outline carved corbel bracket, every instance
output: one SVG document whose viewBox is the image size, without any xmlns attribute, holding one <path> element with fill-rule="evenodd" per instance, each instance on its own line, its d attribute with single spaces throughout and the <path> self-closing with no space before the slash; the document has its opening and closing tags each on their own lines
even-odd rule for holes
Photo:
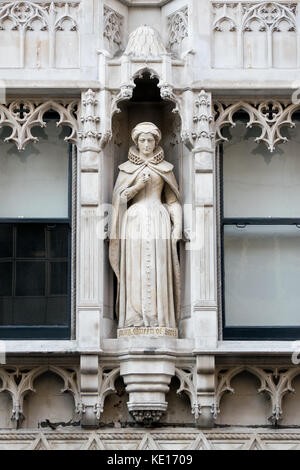
<svg viewBox="0 0 300 470">
<path fill-rule="evenodd" d="M 127 402 L 128 410 L 137 422 L 142 423 L 146 426 L 150 426 L 153 422 L 157 422 L 163 415 L 167 409 L 166 394 L 169 390 L 169 386 L 171 379 L 175 372 L 174 358 L 167 355 L 161 355 L 157 356 L 153 355 L 127 355 L 120 357 L 120 374 L 123 378 L 126 388 L 126 392 L 129 393 L 129 401 Z"/>
<path fill-rule="evenodd" d="M 99 367 L 98 362 L 98 356 L 94 355 L 83 355 L 81 358 L 81 399 L 77 407 L 77 411 L 80 415 L 81 419 L 81 423 L 83 427 L 97 427 L 104 409 L 104 403 L 107 396 L 113 393 L 116 393 L 115 382 L 120 374 L 120 367 L 115 367 L 111 369 Z"/>
<path fill-rule="evenodd" d="M 133 95 L 133 91 L 136 86 L 132 79 L 128 84 L 124 84 L 120 87 L 120 91 L 112 97 L 111 108 L 111 116 L 114 116 L 113 115 L 121 112 L 121 108 L 120 110 L 119 105 L 122 101 L 126 101 L 131 99 Z"/>
<path fill-rule="evenodd" d="M 198 419 L 201 413 L 201 406 L 198 400 L 197 391 L 193 380 L 194 376 L 193 367 L 183 369 L 179 368 L 175 368 L 175 376 L 180 380 L 180 385 L 177 391 L 177 394 L 185 393 L 189 398 L 191 406 L 191 412 L 194 416 L 195 420 L 199 420 Z"/>
<path fill-rule="evenodd" d="M 197 356 L 196 365 L 192 367 L 182 369 L 177 367 L 175 370 L 175 375 L 180 379 L 180 386 L 176 393 L 186 393 L 190 400 L 191 408 L 191 412 L 194 416 L 195 422 L 199 428 L 209 428 L 214 426 L 214 421 L 213 417 L 215 394 L 215 377 L 214 356 Z"/>
<path fill-rule="evenodd" d="M 104 403 L 107 396 L 111 394 L 116 393 L 115 383 L 116 379 L 120 376 L 120 368 L 116 367 L 111 370 L 100 368 L 99 375 L 101 379 L 99 391 L 99 401 L 96 407 L 97 413 L 97 417 L 99 420 L 102 412 L 103 414 L 104 407 Z"/>
<path fill-rule="evenodd" d="M 98 426 L 100 415 L 98 409 L 99 397 L 99 377 L 98 372 L 99 368 L 98 363 L 98 355 L 82 355 L 80 359 L 80 386 L 81 402 L 79 406 L 79 410 L 81 413 L 81 423 L 82 427 L 92 427 L 96 428 Z"/>
</svg>

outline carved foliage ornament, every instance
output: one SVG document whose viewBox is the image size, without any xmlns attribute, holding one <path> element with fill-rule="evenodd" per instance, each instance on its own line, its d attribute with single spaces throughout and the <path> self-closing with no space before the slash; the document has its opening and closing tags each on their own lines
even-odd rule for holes
<svg viewBox="0 0 300 470">
<path fill-rule="evenodd" d="M 272 153 L 278 144 L 287 142 L 288 138 L 281 136 L 281 127 L 288 126 L 291 128 L 295 127 L 295 123 L 292 121 L 293 115 L 299 108 L 299 104 L 292 104 L 284 100 L 268 100 L 263 102 L 245 101 L 239 101 L 234 103 L 226 102 L 215 102 L 214 106 L 215 114 L 215 127 L 216 143 L 220 143 L 229 140 L 222 135 L 222 128 L 226 126 L 235 127 L 234 116 L 236 112 L 241 110 L 246 112 L 250 118 L 245 127 L 258 126 L 261 130 L 261 135 L 255 138 L 256 143 L 264 142 Z"/>
<path fill-rule="evenodd" d="M 98 103 L 96 98 L 96 94 L 93 90 L 89 89 L 83 96 L 82 105 L 82 111 L 80 119 L 81 125 L 81 129 L 78 136 L 82 143 L 82 147 L 81 150 L 99 150 L 98 141 L 101 137 L 101 133 L 98 130 L 98 124 L 100 121 L 100 117 L 96 113 L 96 107 Z"/>
<path fill-rule="evenodd" d="M 135 30 L 130 34 L 128 43 L 126 49 L 124 53 L 126 55 L 137 57 L 157 57 L 168 54 L 162 40 L 158 32 L 153 28 L 147 25 L 142 25 Z"/>
</svg>

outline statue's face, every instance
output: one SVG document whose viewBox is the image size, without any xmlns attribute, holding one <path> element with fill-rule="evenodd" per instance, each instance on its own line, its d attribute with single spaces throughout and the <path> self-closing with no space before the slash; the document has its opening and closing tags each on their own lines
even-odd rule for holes
<svg viewBox="0 0 300 470">
<path fill-rule="evenodd" d="M 153 152 L 155 148 L 156 144 L 154 136 L 150 133 L 141 133 L 138 138 L 138 142 L 137 145 L 139 150 L 143 155 L 147 156 L 152 155 Z"/>
</svg>

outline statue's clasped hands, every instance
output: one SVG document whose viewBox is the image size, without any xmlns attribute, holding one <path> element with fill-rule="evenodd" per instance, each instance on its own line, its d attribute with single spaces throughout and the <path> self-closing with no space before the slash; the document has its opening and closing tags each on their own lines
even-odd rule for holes
<svg viewBox="0 0 300 470">
<path fill-rule="evenodd" d="M 123 194 L 126 199 L 131 198 L 135 196 L 139 190 L 140 190 L 145 187 L 145 186 L 151 179 L 151 177 L 149 171 L 145 170 L 144 170 L 141 175 L 137 178 L 136 183 L 136 185 L 126 190 L 125 190 Z"/>
</svg>

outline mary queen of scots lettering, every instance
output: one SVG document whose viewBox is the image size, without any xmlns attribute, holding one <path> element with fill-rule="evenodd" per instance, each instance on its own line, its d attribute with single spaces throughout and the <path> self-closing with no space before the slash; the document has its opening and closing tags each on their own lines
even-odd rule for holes
<svg viewBox="0 0 300 470">
<path fill-rule="evenodd" d="M 118 280 L 118 288 L 116 305 L 119 328 L 139 326 L 176 328 L 180 306 L 180 274 L 176 243 L 181 239 L 182 225 L 182 210 L 179 201 L 179 190 L 173 171 L 173 165 L 164 160 L 164 151 L 159 145 L 161 138 L 161 132 L 154 124 L 145 122 L 138 125 L 132 130 L 132 139 L 135 145 L 129 149 L 128 161 L 118 167 L 120 171 L 113 192 L 113 209 L 109 252 L 110 262 Z"/>
</svg>

